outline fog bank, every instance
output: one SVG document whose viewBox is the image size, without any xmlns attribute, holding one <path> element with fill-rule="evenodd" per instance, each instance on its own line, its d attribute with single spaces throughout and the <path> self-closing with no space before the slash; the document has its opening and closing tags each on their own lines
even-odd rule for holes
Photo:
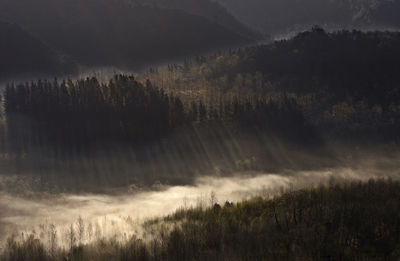
<svg viewBox="0 0 400 261">
<path fill-rule="evenodd" d="M 365 181 L 371 178 L 388 178 L 399 179 L 400 171 L 386 171 L 344 168 L 319 171 L 288 172 L 283 174 L 269 173 L 238 173 L 231 177 L 201 177 L 196 180 L 195 185 L 185 186 L 167 186 L 160 184 L 155 184 L 152 190 L 139 189 L 132 186 L 116 193 L 108 194 L 61 194 L 53 195 L 42 193 L 35 193 L 33 198 L 23 197 L 2 192 L 0 198 L 0 237 L 1 246 L 4 246 L 7 237 L 13 235 L 21 237 L 33 231 L 46 243 L 51 233 L 57 234 L 57 241 L 59 245 L 66 245 L 68 235 L 71 225 L 76 232 L 82 224 L 85 229 L 79 240 L 87 243 L 96 238 L 115 238 L 119 240 L 124 240 L 135 234 L 140 237 L 141 231 L 140 224 L 147 219 L 167 215 L 182 207 L 207 207 L 214 201 L 222 204 L 227 201 L 236 202 L 256 196 L 270 197 L 289 189 L 297 189 L 331 182 L 352 181 Z"/>
</svg>

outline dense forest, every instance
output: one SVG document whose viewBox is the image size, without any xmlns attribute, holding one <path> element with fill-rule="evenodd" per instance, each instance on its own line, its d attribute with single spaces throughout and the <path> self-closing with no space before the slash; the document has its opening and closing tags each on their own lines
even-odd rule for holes
<svg viewBox="0 0 400 261">
<path fill-rule="evenodd" d="M 63 144 L 68 145 L 78 144 L 83 147 L 85 143 L 105 143 L 109 141 L 138 142 L 159 138 L 180 126 L 196 123 L 217 122 L 235 123 L 242 128 L 253 129 L 275 128 L 285 132 L 285 128 L 301 128 L 304 124 L 302 114 L 296 103 L 288 97 L 283 96 L 277 101 L 264 99 L 246 100 L 236 97 L 231 100 L 223 100 L 218 104 L 204 104 L 201 100 L 197 103 L 193 102 L 185 107 L 180 98 L 165 92 L 152 85 L 150 81 L 146 82 L 145 86 L 135 80 L 133 76 L 116 75 L 108 84 L 100 84 L 96 78 L 89 78 L 75 82 L 70 81 L 58 83 L 57 81 L 51 82 L 47 81 L 7 87 L 5 94 L 5 110 L 7 117 L 7 125 L 11 140 L 27 142 L 20 147 L 45 145 L 45 138 L 59 145 Z"/>
<path fill-rule="evenodd" d="M 6 89 L 5 96 L 8 130 L 11 135 L 16 135 L 15 140 L 26 141 L 21 147 L 46 145 L 44 139 L 62 146 L 77 145 L 84 146 L 85 143 L 132 140 L 137 142 L 156 137 L 183 123 L 186 119 L 182 102 L 177 97 L 166 95 L 163 91 L 153 87 L 149 81 L 145 87 L 135 81 L 133 77 L 121 76 L 115 76 L 108 85 L 101 84 L 94 78 L 74 82 L 70 81 L 66 82 L 39 82 L 14 87 L 10 86 Z M 21 122 L 21 117 L 27 119 L 26 123 Z M 25 136 L 18 137 L 20 132 L 24 132 Z M 27 125 L 21 128 L 21 124 Z"/>
<path fill-rule="evenodd" d="M 62 179 L 83 179 L 104 175 L 106 180 L 113 176 L 113 182 L 107 181 L 108 185 L 122 185 L 136 180 L 151 184 L 157 180 L 175 180 L 174 183 L 192 179 L 198 172 L 214 171 L 216 167 L 229 169 L 234 168 L 249 168 L 258 164 L 260 168 L 276 166 L 280 163 L 272 157 L 267 161 L 263 160 L 257 163 L 251 159 L 256 151 L 263 154 L 272 154 L 270 146 L 265 148 L 255 145 L 268 137 L 274 137 L 300 144 L 307 142 L 315 143 L 312 130 L 304 121 L 302 113 L 295 100 L 283 95 L 274 99 L 261 98 L 255 99 L 242 99 L 237 96 L 221 100 L 216 103 L 205 103 L 201 100 L 197 101 L 183 101 L 178 97 L 155 86 L 149 81 L 143 84 L 135 80 L 133 76 L 117 75 L 105 85 L 94 78 L 76 81 L 42 81 L 20 85 L 9 85 L 6 89 L 4 97 L 6 123 L 2 148 L 16 168 L 17 173 L 36 172 L 40 175 L 51 175 L 53 181 L 57 183 Z M 96 171 L 86 169 L 85 159 L 100 168 Z M 124 151 L 117 161 L 109 160 L 117 157 L 119 150 Z M 81 186 L 93 186 L 92 182 L 81 182 Z M 79 155 L 76 163 L 70 155 Z M 70 174 L 53 175 L 55 170 L 59 173 L 65 172 Z M 98 157 L 106 157 L 106 161 L 99 161 Z M 123 159 L 130 163 L 122 164 Z M 97 182 L 105 181 L 98 178 Z"/>
<path fill-rule="evenodd" d="M 256 198 L 235 204 L 228 202 L 220 204 L 211 196 L 208 208 L 200 207 L 183 208 L 166 217 L 147 221 L 144 226 L 145 236 L 141 238 L 133 236 L 123 241 L 113 239 L 109 240 L 97 237 L 95 243 L 84 244 L 86 237 L 92 235 L 96 238 L 96 232 L 81 219 L 71 225 L 65 236 L 68 241 L 67 246 L 59 246 L 56 240 L 57 228 L 53 227 L 45 233 L 49 233 L 49 242 L 43 241 L 34 233 L 25 235 L 23 241 L 17 241 L 12 237 L 8 240 L 7 249 L 0 257 L 1 260 L 115 260 L 249 260 L 398 260 L 400 253 L 400 208 L 400 185 L 398 181 L 384 180 L 371 180 L 365 183 L 357 182 L 341 184 L 332 183 L 328 186 L 322 186 L 287 192 L 273 198 Z"/>
<path fill-rule="evenodd" d="M 400 185 L 399 178 L 400 152 L 400 33 L 387 31 L 327 31 L 318 25 L 287 39 L 268 42 L 229 13 L 229 9 L 246 16 L 255 8 L 264 14 L 261 22 L 257 11 L 247 23 L 278 33 L 287 28 L 322 22 L 328 28 L 333 26 L 397 25 L 398 18 L 393 15 L 399 8 L 399 0 L 265 1 L 249 0 L 246 6 L 233 0 L 0 0 L 0 51 L 0 261 L 47 260 L 194 260 L 311 260 L 316 261 L 353 260 L 397 261 L 400 256 Z M 98 73 L 102 66 L 113 71 L 112 75 Z M 291 11 L 282 15 L 289 5 Z"/>
<path fill-rule="evenodd" d="M 397 140 L 399 131 L 399 91 L 398 87 L 400 66 L 400 52 L 399 47 L 400 37 L 399 33 L 382 32 L 338 31 L 329 34 L 319 27 L 315 27 L 310 31 L 301 33 L 289 40 L 277 41 L 271 44 L 230 51 L 206 57 L 201 56 L 185 62 L 183 66 L 170 66 L 167 72 L 152 71 L 144 76 L 151 79 L 155 83 L 170 89 L 189 100 L 192 93 L 196 94 L 196 99 L 210 100 L 220 96 L 233 96 L 239 94 L 240 97 L 273 97 L 285 95 L 294 99 L 301 108 L 306 120 L 330 137 L 371 138 L 389 140 Z"/>
<path fill-rule="evenodd" d="M 224 52 L 211 56 L 199 56 L 185 61 L 183 65 L 170 64 L 165 70 L 153 69 L 136 77 L 117 75 L 107 83 L 93 77 L 82 80 L 42 81 L 21 84 L 11 84 L 5 89 L 2 149 L 9 159 L 1 161 L 11 163 L 16 173 L 37 172 L 41 175 L 51 175 L 53 180 L 75 178 L 83 179 L 103 176 L 95 182 L 120 185 L 137 180 L 151 185 L 158 180 L 176 183 L 187 182 L 200 173 L 228 173 L 241 170 L 268 171 L 286 168 L 306 169 L 332 165 L 338 155 L 325 145 L 332 142 L 358 146 L 362 144 L 389 144 L 399 142 L 400 118 L 398 85 L 400 64 L 399 37 L 398 33 L 346 31 L 328 33 L 316 27 L 289 40 L 277 41 L 272 44 Z M 54 175 L 54 170 L 69 174 Z M 317 162 L 310 161 L 313 157 L 320 158 Z"/>
</svg>

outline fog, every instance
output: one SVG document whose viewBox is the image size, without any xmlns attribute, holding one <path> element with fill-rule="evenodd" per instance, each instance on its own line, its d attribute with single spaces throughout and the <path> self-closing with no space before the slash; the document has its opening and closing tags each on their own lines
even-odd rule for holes
<svg viewBox="0 0 400 261">
<path fill-rule="evenodd" d="M 66 247 L 68 240 L 68 232 L 71 226 L 76 230 L 80 225 L 85 227 L 85 235 L 81 238 L 82 242 L 87 243 L 98 238 L 121 240 L 126 240 L 133 235 L 142 236 L 142 222 L 149 219 L 164 216 L 172 213 L 179 208 L 200 207 L 206 207 L 215 202 L 223 204 L 227 201 L 236 202 L 258 196 L 271 197 L 288 190 L 292 190 L 334 182 L 365 181 L 372 178 L 376 179 L 387 178 L 398 179 L 400 175 L 398 168 L 381 170 L 370 167 L 380 165 L 372 162 L 365 162 L 364 167 L 327 169 L 322 171 L 289 171 L 281 173 L 263 173 L 251 172 L 237 173 L 230 177 L 218 177 L 206 176 L 197 178 L 193 185 L 181 186 L 167 186 L 159 183 L 154 185 L 151 189 L 142 189 L 132 186 L 105 194 L 53 194 L 33 191 L 30 197 L 2 192 L 0 198 L 0 245 L 4 248 L 7 237 L 14 236 L 21 239 L 30 233 L 35 233 L 45 244 L 49 242 L 48 238 L 52 233 L 56 235 L 58 244 Z M 5 182 L 6 177 L 4 175 L 1 182 Z"/>
</svg>

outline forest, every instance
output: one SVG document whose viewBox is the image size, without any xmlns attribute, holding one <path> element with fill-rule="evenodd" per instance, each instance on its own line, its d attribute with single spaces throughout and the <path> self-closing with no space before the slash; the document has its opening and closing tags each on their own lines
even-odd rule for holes
<svg viewBox="0 0 400 261">
<path fill-rule="evenodd" d="M 370 180 L 366 183 L 356 182 L 315 187 L 294 191 L 287 191 L 280 195 L 272 198 L 260 197 L 238 203 L 227 202 L 220 204 L 211 197 L 207 207 L 197 207 L 183 208 L 168 216 L 147 221 L 144 225 L 145 235 L 142 239 L 133 236 L 121 242 L 114 239 L 96 238 L 93 244 L 83 244 L 85 238 L 95 234 L 92 227 L 80 219 L 76 223 L 71 225 L 67 233 L 68 246 L 61 249 L 56 240 L 57 227 L 53 227 L 48 231 L 50 239 L 48 243 L 42 242 L 36 234 L 27 234 L 21 242 L 11 238 L 7 241 L 7 251 L 0 256 L 0 260 L 30 260 L 34 261 L 53 260 L 167 260 L 175 261 L 180 260 L 397 260 L 400 253 L 400 208 L 400 185 L 398 181 L 386 180 Z"/>
<path fill-rule="evenodd" d="M 400 165 L 400 33 L 395 31 L 330 30 L 316 25 L 293 36 L 270 41 L 285 27 L 319 21 L 318 17 L 301 17 L 303 9 L 296 10 L 300 17 L 267 23 L 270 28 L 281 25 L 269 36 L 230 13 L 231 8 L 240 8 L 240 3 L 230 0 L 219 1 L 171 0 L 38 0 L 0 1 L 0 60 L 0 261 L 49 260 L 299 260 L 356 260 L 397 261 L 400 256 L 400 187 L 398 170 Z M 328 4 L 307 0 L 305 5 L 330 22 L 363 25 L 378 19 L 380 10 L 396 8 L 398 1 L 332 1 Z M 113 75 L 103 75 L 96 70 L 110 66 Z M 277 13 L 282 6 L 271 0 L 267 2 Z M 323 8 L 336 7 L 330 13 Z M 293 1 L 281 2 L 283 7 Z M 94 70 L 92 76 L 84 70 Z"/>
<path fill-rule="evenodd" d="M 192 179 L 197 171 L 203 172 L 214 169 L 217 164 L 229 169 L 239 164 L 241 160 L 248 160 L 254 152 L 254 143 L 260 142 L 254 137 L 275 136 L 301 144 L 313 139 L 312 130 L 304 121 L 303 115 L 295 100 L 283 95 L 273 100 L 263 98 L 248 100 L 238 96 L 212 103 L 189 101 L 180 98 L 155 86 L 148 80 L 144 85 L 131 76 L 117 75 L 105 85 L 94 78 L 76 81 L 42 81 L 7 87 L 4 96 L 4 111 L 6 120 L 3 139 L 3 153 L 8 154 L 8 159 L 3 162 L 10 163 L 16 173 L 32 172 L 66 186 L 61 180 L 90 177 L 92 172 L 85 169 L 79 164 L 83 159 L 94 160 L 99 157 L 99 151 L 106 151 L 104 157 L 112 158 L 115 151 L 119 149 L 127 153 L 121 158 L 127 158 L 128 166 L 115 172 L 115 165 L 109 166 L 113 162 L 107 160 L 101 169 L 113 169 L 105 175 L 113 178 L 113 183 L 106 181 L 108 185 L 121 185 L 133 179 L 152 184 L 157 180 L 172 179 L 171 171 L 182 176 L 178 179 Z M 161 161 L 150 171 L 144 166 L 125 177 L 123 173 L 139 166 L 152 164 Z M 71 155 L 80 155 L 77 163 L 71 162 Z M 53 159 L 55 165 L 49 168 L 48 158 Z M 174 155 L 175 160 L 165 162 L 165 158 Z M 264 148 L 260 147 L 260 153 L 269 153 Z M 228 154 L 220 153 L 224 151 L 233 151 Z M 61 174 L 55 175 L 54 169 Z M 291 131 L 296 128 L 296 135 Z M 235 152 L 241 146 L 241 151 Z M 92 187 L 92 182 L 86 182 Z M 258 164 L 266 165 L 263 161 Z"/>
<path fill-rule="evenodd" d="M 312 166 L 296 155 L 301 153 L 310 157 L 334 158 L 329 143 L 360 145 L 389 144 L 398 142 L 400 130 L 400 110 L 398 85 L 400 64 L 399 33 L 344 31 L 329 33 L 316 26 L 310 31 L 302 33 L 289 40 L 278 41 L 271 44 L 223 52 L 210 56 L 199 56 L 185 61 L 183 65 L 171 64 L 164 70 L 150 69 L 147 73 L 136 75 L 116 75 L 106 83 L 93 77 L 79 80 L 43 80 L 22 84 L 9 84 L 4 93 L 4 105 L 2 147 L 7 159 L 1 160 L 16 173 L 38 172 L 40 177 L 49 171 L 54 178 L 54 169 L 61 172 L 59 180 L 77 176 L 81 178 L 94 175 L 81 161 L 95 162 L 102 157 L 110 158 L 117 151 L 122 154 L 119 158 L 130 162 L 122 164 L 102 162 L 99 168 L 105 171 L 106 184 L 111 176 L 120 178 L 112 181 L 121 185 L 136 177 L 151 184 L 158 180 L 185 180 L 193 178 L 195 173 L 213 172 L 215 168 L 222 169 L 223 174 L 242 169 L 262 171 L 293 167 L 303 169 Z M 285 155 L 276 154 L 268 143 L 278 143 Z M 177 178 L 171 178 L 170 171 L 175 168 Z M 174 161 L 165 160 L 166 155 L 173 155 Z M 134 167 L 139 169 L 130 174 L 125 174 Z M 155 162 L 161 162 L 155 167 L 148 167 Z M 79 157 L 71 160 L 77 152 Z"/>
<path fill-rule="evenodd" d="M 5 112 L 7 116 L 7 127 L 10 134 L 11 144 L 21 142 L 20 149 L 46 145 L 45 138 L 55 145 L 67 146 L 77 144 L 83 146 L 87 143 L 105 143 L 109 141 L 140 142 L 165 136 L 175 128 L 196 123 L 219 122 L 235 123 L 242 128 L 275 129 L 282 131 L 295 127 L 299 130 L 304 124 L 302 114 L 295 101 L 283 95 L 278 101 L 264 99 L 252 100 L 243 100 L 238 97 L 218 103 L 204 104 L 201 100 L 197 103 L 193 101 L 185 107 L 180 98 L 170 94 L 166 94 L 163 89 L 158 89 L 149 81 L 144 85 L 136 81 L 133 76 L 116 75 L 108 84 L 100 84 L 96 78 L 80 80 L 75 83 L 71 81 L 65 82 L 41 82 L 7 87 L 5 93 Z M 20 124 L 27 124 L 23 128 Z"/>
<path fill-rule="evenodd" d="M 183 66 L 170 66 L 167 73 L 154 71 L 144 75 L 155 83 L 179 92 L 184 96 L 194 90 L 199 91 L 198 85 L 203 93 L 196 97 L 208 101 L 212 97 L 238 95 L 246 100 L 255 97 L 266 97 L 271 98 L 283 95 L 295 100 L 301 110 L 306 121 L 330 137 L 349 138 L 363 137 L 367 138 L 393 140 L 398 140 L 399 96 L 398 81 L 399 83 L 400 53 L 399 47 L 400 35 L 394 32 L 385 32 L 337 31 L 330 33 L 317 26 L 311 30 L 301 33 L 288 40 L 275 41 L 271 44 L 229 51 L 206 57 L 199 56 L 194 59 L 186 61 Z"/>
</svg>

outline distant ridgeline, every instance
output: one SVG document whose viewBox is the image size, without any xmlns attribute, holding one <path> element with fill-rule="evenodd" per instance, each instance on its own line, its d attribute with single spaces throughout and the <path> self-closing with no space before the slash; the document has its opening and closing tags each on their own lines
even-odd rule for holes
<svg viewBox="0 0 400 261">
<path fill-rule="evenodd" d="M 15 24 L 11 24 L 0 21 L 0 80 L 15 77 L 21 77 L 37 75 L 47 76 L 52 75 L 56 75 L 73 71 L 73 64 L 65 60 L 44 43 L 25 31 Z"/>
<path fill-rule="evenodd" d="M 217 23 L 209 20 L 203 16 L 194 15 L 184 10 L 173 8 L 158 8 L 146 6 L 133 5 L 124 0 L 39 0 L 35 1 L 25 0 L 0 0 L 0 17 L 4 20 L 18 24 L 30 33 L 58 52 L 69 57 L 79 64 L 87 66 L 103 66 L 132 67 L 179 58 L 221 48 L 241 45 L 253 41 L 251 31 L 242 26 L 222 9 L 220 11 L 226 18 L 226 22 Z M 25 59 L 29 60 L 30 56 L 26 54 Z M 242 28 L 237 30 L 230 30 L 233 28 Z M 228 29 L 224 24 L 230 24 Z"/>
<path fill-rule="evenodd" d="M 221 5 L 217 1 L 209 0 L 204 0 L 200 1 L 196 0 L 124 0 L 128 3 L 134 6 L 148 6 L 158 8 L 165 8 L 172 9 L 181 10 L 190 14 L 201 16 L 206 18 L 210 21 L 214 23 L 219 24 L 230 30 L 250 39 L 258 37 L 257 34 L 242 24 L 233 16 Z"/>
<path fill-rule="evenodd" d="M 399 28 L 400 24 L 400 1 L 396 0 L 304 0 L 300 1 L 294 0 L 249 0 L 245 1 L 239 0 L 216 0 L 231 12 L 241 21 L 256 28 L 263 30 L 271 34 L 285 34 L 316 24 L 326 25 L 327 27 L 338 28 Z"/>
</svg>

